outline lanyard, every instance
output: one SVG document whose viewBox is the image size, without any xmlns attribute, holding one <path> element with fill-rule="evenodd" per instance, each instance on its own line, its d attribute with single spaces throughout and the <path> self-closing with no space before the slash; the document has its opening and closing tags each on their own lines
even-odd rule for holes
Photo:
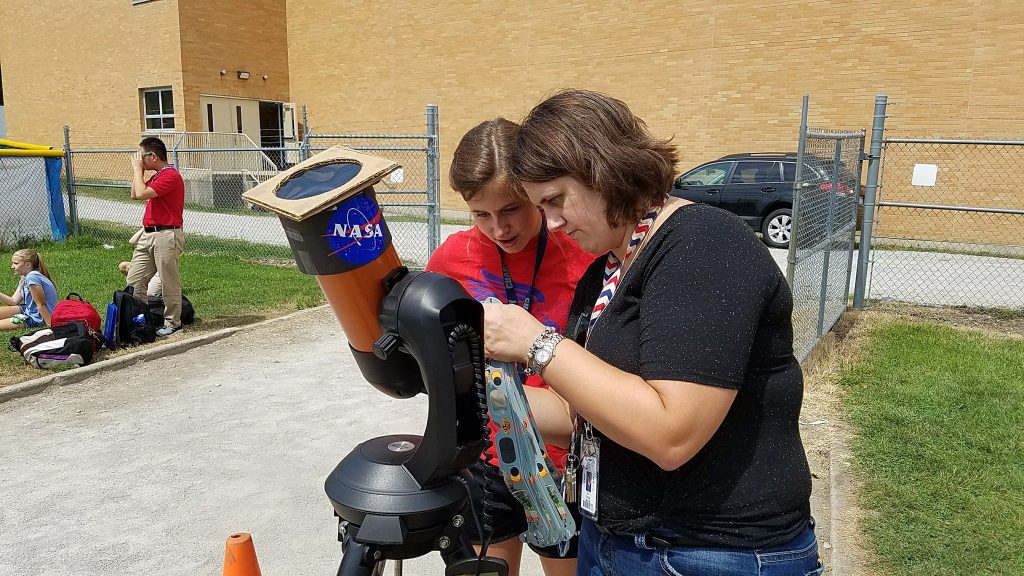
<svg viewBox="0 0 1024 576">
<path fill-rule="evenodd" d="M 542 221 L 542 226 L 540 232 L 536 253 L 535 264 L 530 287 L 524 299 L 522 306 L 525 310 L 529 311 L 532 304 L 537 275 L 543 259 L 548 237 L 546 223 Z M 504 284 L 508 304 L 519 305 L 516 290 L 504 257 L 504 251 L 497 247 L 502 268 Z"/>
<path fill-rule="evenodd" d="M 586 341 L 589 341 L 592 329 L 614 295 L 619 283 L 624 263 L 629 261 L 637 248 L 643 241 L 663 207 L 663 202 L 652 206 L 648 213 L 635 227 L 622 262 L 609 251 L 603 276 L 604 284 L 592 311 L 587 328 Z M 577 413 L 574 419 L 570 445 L 570 451 L 567 457 L 566 471 L 573 470 L 580 464 L 576 453 L 577 443 L 585 439 L 589 440 L 593 439 L 592 425 Z M 566 489 L 575 490 L 575 486 L 569 487 L 567 482 Z M 582 421 L 582 432 L 580 425 Z M 575 483 L 574 479 L 571 484 Z"/>
<path fill-rule="evenodd" d="M 600 293 L 591 313 L 587 329 L 587 340 L 594 326 L 614 295 L 620 280 L 624 263 L 629 261 L 636 249 L 649 232 L 663 205 L 658 204 L 653 206 L 643 219 L 638 223 L 631 237 L 622 262 L 612 252 L 608 253 L 603 277 L 604 283 Z"/>
</svg>

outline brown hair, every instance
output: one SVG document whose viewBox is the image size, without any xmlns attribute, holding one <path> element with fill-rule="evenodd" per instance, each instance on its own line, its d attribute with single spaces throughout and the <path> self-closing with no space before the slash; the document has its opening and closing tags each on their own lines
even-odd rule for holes
<svg viewBox="0 0 1024 576">
<path fill-rule="evenodd" d="M 139 146 L 146 152 L 151 152 L 153 153 L 164 162 L 167 162 L 167 151 L 165 143 L 157 137 L 146 137 L 140 142 Z"/>
<path fill-rule="evenodd" d="M 13 253 L 12 257 L 16 258 L 22 261 L 28 261 L 32 266 L 33 271 L 38 271 L 53 282 L 46 266 L 40 254 L 34 250 L 30 249 L 22 249 Z"/>
<path fill-rule="evenodd" d="M 508 182 L 513 195 L 518 193 L 518 188 L 512 179 L 509 168 L 510 158 L 519 127 L 513 122 L 501 117 L 481 123 L 466 133 L 456 148 L 449 174 L 449 180 L 452 188 L 461 194 L 466 201 L 470 200 L 481 190 L 494 180 Z"/>
<path fill-rule="evenodd" d="M 555 94 L 537 105 L 527 116 L 521 125 L 516 140 L 511 171 L 516 180 L 522 182 L 545 182 L 564 176 L 570 176 L 594 190 L 607 200 L 606 218 L 611 227 L 638 221 L 652 204 L 662 201 L 671 190 L 678 158 L 670 139 L 660 140 L 651 135 L 644 121 L 636 117 L 622 101 L 600 93 L 581 90 L 566 90 Z"/>
</svg>

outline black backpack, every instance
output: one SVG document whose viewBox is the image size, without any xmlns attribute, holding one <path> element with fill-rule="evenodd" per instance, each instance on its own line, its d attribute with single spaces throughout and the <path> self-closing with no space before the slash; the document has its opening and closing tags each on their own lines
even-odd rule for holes
<svg viewBox="0 0 1024 576">
<path fill-rule="evenodd" d="M 115 291 L 113 297 L 113 304 L 117 311 L 111 332 L 110 344 L 111 348 L 135 346 L 140 344 L 153 343 L 156 339 L 156 328 L 147 321 L 147 306 L 142 303 L 134 297 L 134 290 L 132 286 L 128 286 L 122 290 Z"/>
<path fill-rule="evenodd" d="M 162 298 L 155 298 L 150 296 L 148 302 L 147 318 L 149 322 L 158 328 L 164 326 L 164 316 L 165 304 Z M 180 322 L 184 325 L 190 325 L 194 322 L 195 312 L 192 304 L 184 294 L 181 295 L 181 307 Z"/>
<path fill-rule="evenodd" d="M 28 364 L 38 368 L 48 368 L 67 363 L 83 366 L 91 362 L 102 341 L 101 337 L 90 328 L 85 322 L 76 320 L 60 326 L 43 328 L 24 335 L 10 338 L 10 348 L 20 354 Z"/>
</svg>

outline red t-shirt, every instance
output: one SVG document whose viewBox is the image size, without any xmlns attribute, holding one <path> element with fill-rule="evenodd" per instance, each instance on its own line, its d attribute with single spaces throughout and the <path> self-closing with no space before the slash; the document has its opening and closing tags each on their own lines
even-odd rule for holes
<svg viewBox="0 0 1024 576">
<path fill-rule="evenodd" d="M 154 190 L 158 195 L 146 202 L 143 222 L 143 226 L 182 226 L 185 190 L 184 182 L 179 172 L 173 167 L 169 165 L 159 171 L 146 182 L 146 186 Z"/>
<path fill-rule="evenodd" d="M 427 271 L 442 273 L 458 281 L 478 302 L 493 297 L 508 303 L 498 246 L 475 227 L 452 234 L 432 255 L 426 267 Z M 544 324 L 564 332 L 576 284 L 595 257 L 582 250 L 568 235 L 558 231 L 549 234 L 541 266 L 537 271 L 530 313 Z M 518 303 L 522 305 L 532 283 L 539 237 L 531 240 L 523 250 L 515 254 L 505 253 L 504 258 L 516 290 Z M 560 470 L 564 468 L 566 450 L 549 444 L 547 448 L 549 456 Z M 493 442 L 497 428 L 492 420 L 490 424 L 492 445 L 483 457 L 494 466 L 498 465 Z M 544 388 L 548 387 L 539 376 L 534 375 L 526 378 L 525 385 Z"/>
</svg>

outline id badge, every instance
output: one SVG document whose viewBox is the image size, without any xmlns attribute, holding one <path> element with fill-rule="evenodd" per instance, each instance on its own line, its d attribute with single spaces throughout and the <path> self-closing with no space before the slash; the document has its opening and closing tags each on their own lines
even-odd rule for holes
<svg viewBox="0 0 1024 576">
<path fill-rule="evenodd" d="M 582 515 L 596 522 L 598 511 L 598 491 L 600 444 L 600 438 L 596 437 L 582 438 L 581 445 L 581 455 L 579 480 L 580 484 L 580 496 L 579 507 Z"/>
</svg>

